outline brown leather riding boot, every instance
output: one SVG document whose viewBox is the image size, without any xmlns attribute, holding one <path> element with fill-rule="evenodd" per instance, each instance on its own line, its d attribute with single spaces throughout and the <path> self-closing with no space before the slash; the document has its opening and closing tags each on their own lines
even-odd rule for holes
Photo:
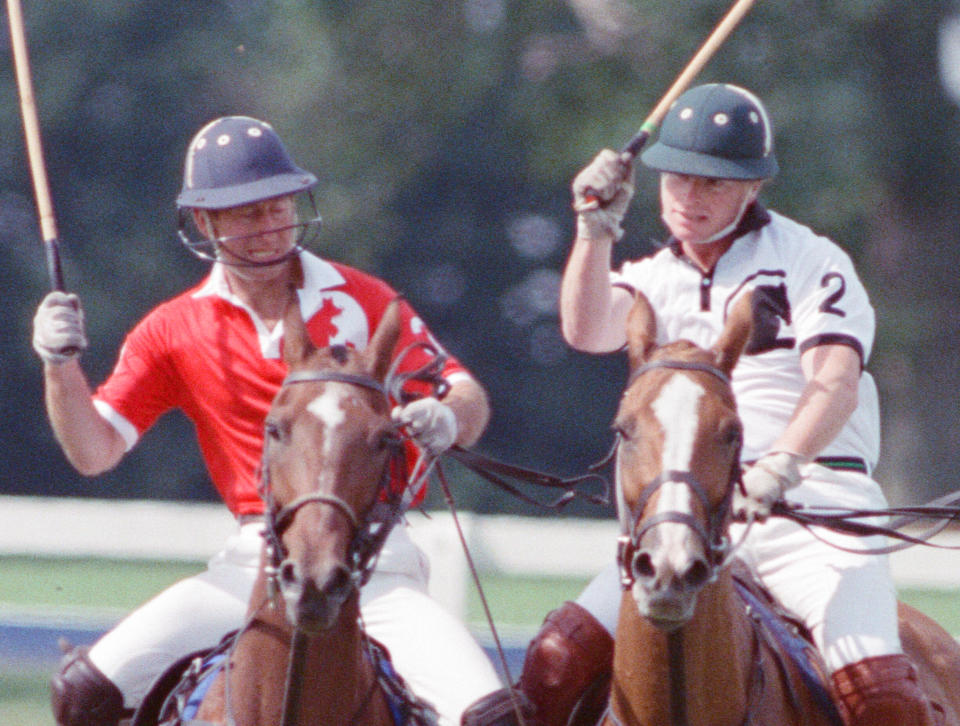
<svg viewBox="0 0 960 726">
<path fill-rule="evenodd" d="M 539 632 L 528 647 L 518 687 L 534 707 L 533 722 L 539 726 L 565 726 L 581 698 L 592 691 L 599 680 L 608 681 L 612 671 L 613 639 L 604 627 L 583 607 L 573 602 L 566 602 L 559 608 L 548 614 Z M 580 711 L 598 709 L 595 703 L 580 707 Z M 603 693 L 600 708 L 605 702 L 607 693 Z"/>
<path fill-rule="evenodd" d="M 832 678 L 846 726 L 935 726 L 940 722 L 932 705 L 920 686 L 916 669 L 907 656 L 902 653 L 868 658 L 846 666 L 835 672 Z"/>
</svg>

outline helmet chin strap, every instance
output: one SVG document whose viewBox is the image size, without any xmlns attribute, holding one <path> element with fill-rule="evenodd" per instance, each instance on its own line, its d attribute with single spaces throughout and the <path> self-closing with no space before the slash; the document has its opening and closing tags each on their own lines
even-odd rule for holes
<svg viewBox="0 0 960 726">
<path fill-rule="evenodd" d="M 223 248 L 221 242 L 222 238 L 216 238 L 210 241 L 214 248 L 214 258 L 217 263 L 233 267 L 254 268 L 264 268 L 279 265 L 298 255 L 304 249 L 299 241 L 292 246 L 287 252 L 278 258 L 265 261 L 258 261 L 247 258 L 234 252 L 229 253 L 233 259 L 227 259 L 222 253 Z"/>
<path fill-rule="evenodd" d="M 219 235 L 209 209 L 202 208 L 179 207 L 177 233 L 182 244 L 193 254 L 200 259 L 221 264 L 235 268 L 267 268 L 279 265 L 299 255 L 299 253 L 309 248 L 318 237 L 322 222 L 312 192 L 305 192 L 312 211 L 308 213 L 309 218 L 302 222 L 303 215 L 296 213 L 295 217 L 296 221 L 291 224 L 249 235 L 229 236 Z M 257 260 L 242 255 L 233 250 L 227 250 L 225 243 L 249 237 L 286 232 L 293 229 L 296 235 L 291 248 L 275 259 Z M 192 234 L 188 228 L 191 217 L 197 235 Z"/>
</svg>

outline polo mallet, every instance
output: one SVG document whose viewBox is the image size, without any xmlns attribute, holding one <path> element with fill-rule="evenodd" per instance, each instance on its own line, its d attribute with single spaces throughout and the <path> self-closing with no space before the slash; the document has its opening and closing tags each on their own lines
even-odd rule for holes
<svg viewBox="0 0 960 726">
<path fill-rule="evenodd" d="M 38 211 L 48 275 L 52 290 L 65 290 L 60 263 L 57 229 L 45 167 L 35 100 L 32 85 L 22 12 L 19 0 L 7 0 L 8 15 L 14 60 L 29 161 Z"/>
<path fill-rule="evenodd" d="M 672 104 L 684 91 L 752 6 L 755 0 L 737 0 L 696 53 L 669 89 L 643 123 L 638 131 L 623 148 L 621 152 L 632 157 L 636 156 L 667 113 Z"/>
<path fill-rule="evenodd" d="M 714 29 L 643 123 L 638 131 L 621 150 L 621 155 L 628 157 L 625 161 L 630 162 L 637 156 L 651 135 L 655 131 L 673 103 L 685 90 L 749 10 L 756 0 L 737 0 Z M 589 208 L 600 203 L 595 196 L 588 195 L 587 202 L 582 208 Z"/>
</svg>

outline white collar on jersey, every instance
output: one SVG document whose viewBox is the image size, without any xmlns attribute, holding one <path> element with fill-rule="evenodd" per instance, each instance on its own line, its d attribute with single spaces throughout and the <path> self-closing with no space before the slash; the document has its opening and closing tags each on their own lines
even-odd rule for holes
<svg viewBox="0 0 960 726">
<path fill-rule="evenodd" d="M 301 306 L 304 310 L 309 310 L 312 303 L 319 305 L 319 291 L 341 285 L 346 281 L 331 263 L 303 249 L 299 254 L 304 276 L 304 286 L 300 292 Z M 214 263 L 210 274 L 204 284 L 193 293 L 193 297 L 218 296 L 235 304 L 239 301 L 231 292 L 225 276 L 225 266 L 220 263 Z"/>
<path fill-rule="evenodd" d="M 224 265 L 215 262 L 207 281 L 193 293 L 193 298 L 217 296 L 248 312 L 256 328 L 262 354 L 267 358 L 279 358 L 283 327 L 282 323 L 269 330 L 254 312 L 235 295 L 230 290 L 224 272 Z M 319 308 L 322 303 L 321 291 L 344 284 L 345 280 L 338 270 L 330 263 L 305 250 L 299 253 L 304 277 L 304 287 L 298 291 L 301 311 L 305 319 L 309 319 Z"/>
</svg>

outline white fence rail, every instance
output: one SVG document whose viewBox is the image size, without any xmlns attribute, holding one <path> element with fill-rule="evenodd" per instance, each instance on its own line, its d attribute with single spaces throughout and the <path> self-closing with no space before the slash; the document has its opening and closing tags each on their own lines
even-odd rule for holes
<svg viewBox="0 0 960 726">
<path fill-rule="evenodd" d="M 224 506 L 218 504 L 178 503 L 146 501 L 0 496 L 0 554 L 44 557 L 63 556 L 202 561 L 218 551 L 235 524 Z M 597 572 L 614 554 L 617 529 L 615 522 L 561 517 L 545 519 L 510 516 L 481 516 L 462 512 L 458 517 L 474 561 L 481 571 L 585 578 Z M 465 557 L 450 513 L 434 512 L 427 518 L 415 511 L 408 516 L 413 538 L 424 548 L 431 560 L 433 594 L 455 613 L 464 614 L 469 583 Z M 914 546 L 891 556 L 893 576 L 899 586 L 960 589 L 960 551 Z M 946 532 L 935 541 L 960 546 L 960 532 Z"/>
</svg>

